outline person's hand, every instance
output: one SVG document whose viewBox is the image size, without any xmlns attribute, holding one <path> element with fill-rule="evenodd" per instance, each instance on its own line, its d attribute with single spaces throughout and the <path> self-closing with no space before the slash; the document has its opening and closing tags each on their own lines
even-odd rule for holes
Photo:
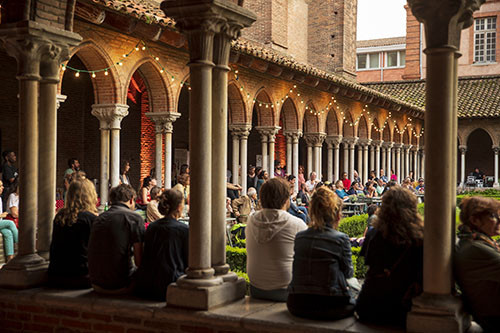
<svg viewBox="0 0 500 333">
<path fill-rule="evenodd" d="M 236 217 L 240 217 L 240 213 L 238 212 L 234 212 L 234 214 Z"/>
<path fill-rule="evenodd" d="M 0 218 L 4 218 L 7 217 L 8 213 L 6 212 L 4 212 L 0 214 Z"/>
</svg>

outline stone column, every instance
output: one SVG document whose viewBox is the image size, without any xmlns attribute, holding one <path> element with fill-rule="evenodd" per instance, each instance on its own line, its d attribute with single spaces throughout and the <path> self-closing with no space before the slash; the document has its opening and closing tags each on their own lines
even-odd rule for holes
<svg viewBox="0 0 500 333">
<path fill-rule="evenodd" d="M 69 48 L 78 44 L 81 40 L 80 36 L 72 32 L 61 30 L 31 21 L 24 21 L 14 24 L 4 24 L 0 30 L 0 37 L 8 54 L 17 59 L 17 74 L 19 98 L 19 144 L 17 153 L 19 169 L 19 246 L 17 256 L 0 269 L 0 286 L 18 288 L 28 288 L 42 284 L 46 278 L 48 253 L 50 246 L 55 205 L 56 171 L 57 105 L 57 84 L 59 80 L 60 64 L 69 58 Z"/>
<path fill-rule="evenodd" d="M 274 178 L 274 174 L 275 154 L 275 139 L 278 132 L 280 128 L 279 126 L 274 126 L 276 127 L 271 127 L 269 130 L 269 167 L 270 171 L 269 172 L 269 176 L 270 178 Z"/>
<path fill-rule="evenodd" d="M 268 141 L 269 137 L 268 134 L 268 130 L 262 127 L 258 127 L 256 128 L 261 136 L 262 150 L 261 148 L 262 154 L 262 166 L 263 170 L 269 169 L 268 168 L 269 164 L 268 159 L 268 149 L 267 151 L 268 145 Z M 269 175 L 270 177 L 271 175 L 271 170 L 267 170 Z M 274 174 L 274 170 L 272 170 L 273 175 Z"/>
<path fill-rule="evenodd" d="M 396 158 L 395 156 L 396 164 L 396 170 L 395 170 L 397 177 L 397 182 L 400 183 L 401 183 L 402 178 L 401 175 L 402 170 L 401 165 L 402 160 L 401 157 L 401 150 L 403 145 L 400 143 L 396 143 L 395 145 L 394 143 L 394 147 Z"/>
<path fill-rule="evenodd" d="M 240 134 L 239 127 L 233 127 L 233 125 L 230 125 L 229 127 L 231 131 L 232 137 L 232 183 L 235 184 L 239 184 L 239 163 L 240 151 L 239 153 L 240 143 L 239 138 Z"/>
<path fill-rule="evenodd" d="M 354 152 L 355 145 L 358 139 L 357 137 L 344 137 L 343 141 L 345 150 L 344 153 L 344 157 L 346 161 L 350 161 L 347 163 L 348 167 L 345 172 L 348 172 L 348 178 L 352 180 L 354 176 L 353 177 L 354 171 L 354 158 L 355 150 Z M 346 150 L 346 146 L 348 147 L 348 151 Z M 346 164 L 346 162 L 344 162 L 344 167 Z"/>
<path fill-rule="evenodd" d="M 383 143 L 381 147 L 380 146 L 381 157 L 381 168 L 384 169 L 386 175 L 387 175 L 389 171 L 390 173 L 390 169 L 388 172 L 387 167 L 387 152 L 386 148 Z M 378 172 L 380 171 L 379 169 Z"/>
<path fill-rule="evenodd" d="M 412 151 L 412 155 L 413 157 L 412 161 L 414 177 L 415 180 L 418 180 L 417 171 L 417 153 L 418 147 L 414 146 L 411 151 Z"/>
<path fill-rule="evenodd" d="M 357 169 L 359 177 L 359 178 L 363 180 L 363 175 L 364 171 L 363 164 L 363 147 L 365 143 L 360 139 L 358 142 L 357 147 Z"/>
<path fill-rule="evenodd" d="M 321 150 L 323 142 L 327 134 L 320 132 L 315 133 L 305 133 L 305 137 L 308 148 L 308 168 L 309 166 L 309 147 L 311 147 L 311 170 L 309 173 L 313 171 L 316 172 L 319 180 L 321 176 L 321 165 L 320 167 L 321 159 Z M 314 155 L 313 153 L 314 150 Z"/>
<path fill-rule="evenodd" d="M 307 173 L 305 176 L 306 179 L 308 179 L 311 172 L 316 171 L 314 170 L 313 161 L 313 154 L 314 138 L 309 133 L 305 133 L 304 137 L 306 142 L 307 148 Z"/>
<path fill-rule="evenodd" d="M 298 143 L 299 145 L 299 139 L 302 135 L 302 132 L 299 131 L 292 134 L 292 147 L 293 157 L 292 161 L 293 165 L 293 174 L 296 178 L 297 176 L 297 181 L 295 183 L 295 190 L 298 194 L 299 188 L 298 189 L 299 184 L 298 180 L 299 166 L 299 148 Z"/>
<path fill-rule="evenodd" d="M 360 140 L 363 153 L 362 176 L 360 170 L 360 179 L 361 177 L 363 183 L 367 182 L 369 171 L 369 162 L 368 158 L 369 158 L 368 148 L 371 142 L 371 139 L 363 139 L 365 140 Z"/>
<path fill-rule="evenodd" d="M 425 150 L 423 147 L 421 150 L 421 173 L 424 178 L 425 178 Z"/>
<path fill-rule="evenodd" d="M 495 176 L 493 187 L 497 188 L 499 187 L 498 176 L 498 159 L 500 148 L 500 147 L 496 146 L 493 146 L 492 148 L 494 152 L 494 178 Z"/>
<path fill-rule="evenodd" d="M 386 167 L 386 173 L 388 176 L 389 180 L 390 180 L 392 165 L 392 150 L 394 143 L 390 142 L 387 142 L 383 145 L 385 145 L 387 157 L 386 162 L 387 163 L 385 169 Z"/>
<path fill-rule="evenodd" d="M 374 145 L 370 145 L 368 146 L 370 157 L 369 165 L 367 166 L 368 168 L 368 173 L 369 175 L 369 171 L 374 170 L 376 171 L 375 158 L 375 147 Z"/>
<path fill-rule="evenodd" d="M 333 142 L 329 139 L 327 137 L 326 141 L 327 145 L 327 179 L 329 182 L 333 182 Z"/>
<path fill-rule="evenodd" d="M 383 141 L 377 140 L 373 141 L 372 142 L 372 147 L 374 148 L 375 156 L 375 162 L 373 166 L 375 173 L 377 176 L 378 177 L 380 172 L 381 166 L 381 147 L 383 143 Z"/>
<path fill-rule="evenodd" d="M 100 159 L 100 181 L 99 179 L 100 189 L 99 193 L 100 199 L 100 211 L 104 211 L 104 208 L 109 199 L 108 195 L 109 187 L 109 126 L 108 117 L 107 113 L 104 108 L 100 108 L 96 103 L 92 107 L 92 114 L 99 120 L 101 136 Z"/>
<path fill-rule="evenodd" d="M 288 134 L 285 130 L 286 144 L 286 161 L 287 159 L 286 166 L 286 174 L 291 175 L 293 171 L 292 170 L 292 136 Z"/>
<path fill-rule="evenodd" d="M 342 141 L 342 137 L 343 136 L 339 135 L 337 136 L 333 136 L 329 137 L 329 139 L 333 147 L 334 163 L 334 173 L 332 177 L 332 182 L 334 182 L 339 179 L 340 179 L 340 170 L 339 172 L 340 167 L 339 150 L 339 146 Z"/>
<path fill-rule="evenodd" d="M 463 187 L 465 186 L 465 160 L 466 156 L 467 146 L 463 145 L 460 145 L 459 148 L 461 155 L 461 169 L 460 186 Z"/>
<path fill-rule="evenodd" d="M 404 149 L 405 167 L 405 175 L 401 178 L 403 179 L 409 175 L 410 167 L 410 150 L 412 146 L 410 145 L 404 145 Z"/>
<path fill-rule="evenodd" d="M 242 178 L 241 176 L 242 195 L 246 195 L 248 186 L 247 181 L 248 166 L 247 159 L 248 136 L 249 136 L 251 128 L 251 125 L 248 125 L 245 130 L 242 131 L 240 135 L 240 152 L 241 170 Z"/>
<path fill-rule="evenodd" d="M 165 184 L 163 188 L 170 189 L 172 185 L 172 144 L 173 122 L 182 115 L 179 113 L 170 112 L 166 117 L 164 124 L 163 123 L 164 128 L 163 130 L 165 134 L 165 161 L 164 178 Z"/>
<path fill-rule="evenodd" d="M 468 1 L 437 2 L 429 0 L 410 0 L 409 4 L 415 17 L 425 25 L 426 37 L 427 72 L 426 85 L 425 140 L 425 152 L 428 156 L 425 167 L 427 171 L 425 175 L 426 184 L 425 199 L 424 261 L 423 294 L 413 300 L 413 307 L 407 318 L 407 332 L 464 332 L 468 327 L 470 318 L 463 315 L 461 300 L 451 295 L 454 286 L 452 268 L 454 230 L 456 193 L 456 178 L 450 168 L 456 169 L 456 162 L 453 158 L 456 153 L 456 126 L 457 122 L 456 95 L 456 81 L 457 77 L 456 62 L 460 41 L 461 30 L 470 26 L 473 22 L 472 14 L 484 0 Z"/>
<path fill-rule="evenodd" d="M 163 126 L 160 124 L 155 124 L 155 172 L 157 184 L 161 189 L 162 187 L 162 175 L 163 171 L 162 167 L 163 139 Z"/>
</svg>

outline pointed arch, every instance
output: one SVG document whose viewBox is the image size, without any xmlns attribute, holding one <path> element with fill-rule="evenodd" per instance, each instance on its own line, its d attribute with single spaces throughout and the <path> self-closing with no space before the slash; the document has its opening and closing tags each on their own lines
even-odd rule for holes
<svg viewBox="0 0 500 333">
<path fill-rule="evenodd" d="M 327 116 L 326 123 L 326 129 L 327 135 L 338 135 L 340 132 L 338 117 L 333 109 L 330 109 Z"/>
<path fill-rule="evenodd" d="M 355 131 L 352 121 L 353 123 L 353 119 L 351 113 L 348 111 L 344 111 L 344 119 L 342 135 L 345 137 L 354 137 L 355 135 Z"/>
<path fill-rule="evenodd" d="M 236 82 L 231 82 L 228 86 L 228 116 L 230 124 L 239 124 L 246 123 L 247 115 L 245 104 L 242 96 L 240 90 L 235 83 Z"/>
<path fill-rule="evenodd" d="M 365 116 L 362 116 L 358 121 L 357 132 L 357 136 L 358 138 L 367 139 L 368 137 L 368 127 L 367 122 Z"/>
<path fill-rule="evenodd" d="M 400 133 L 401 133 L 397 124 L 396 123 L 393 129 L 393 141 L 396 143 L 402 143 L 402 137 Z"/>
<path fill-rule="evenodd" d="M 386 123 L 384 126 L 384 128 L 382 134 L 382 140 L 386 142 L 391 142 L 392 140 L 390 128 L 388 124 Z"/>
<path fill-rule="evenodd" d="M 314 133 L 319 132 L 320 128 L 319 127 L 319 117 L 315 115 L 316 109 L 314 105 L 311 102 L 307 104 L 304 117 L 304 132 L 307 133 Z"/>
<path fill-rule="evenodd" d="M 379 123 L 377 119 L 374 119 L 374 120 L 371 125 L 371 129 L 370 138 L 373 140 L 381 140 L 381 137 L 382 133 L 380 132 L 380 128 Z"/>
<path fill-rule="evenodd" d="M 257 94 L 255 98 L 254 104 L 254 108 L 256 112 L 258 120 L 258 126 L 271 126 L 275 125 L 274 112 L 274 106 L 270 97 L 268 93 L 262 88 Z"/>
<path fill-rule="evenodd" d="M 406 129 L 403 133 L 403 139 L 402 137 L 403 142 L 405 145 L 409 145 L 410 143 L 409 129 Z"/>
<path fill-rule="evenodd" d="M 282 118 L 283 128 L 285 130 L 296 130 L 300 129 L 299 122 L 299 117 L 297 109 L 294 102 L 291 98 L 287 98 L 283 103 L 281 108 L 280 117 Z"/>
</svg>

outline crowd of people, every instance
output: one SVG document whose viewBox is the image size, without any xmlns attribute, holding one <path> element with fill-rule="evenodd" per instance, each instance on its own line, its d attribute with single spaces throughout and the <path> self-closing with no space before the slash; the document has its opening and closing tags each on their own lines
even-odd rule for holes
<svg viewBox="0 0 500 333">
<path fill-rule="evenodd" d="M 411 174 L 398 185 L 393 174 L 386 176 L 383 170 L 372 172 L 364 185 L 355 171 L 353 179 L 348 179 L 346 172 L 334 183 L 322 182 L 313 171 L 306 181 L 302 166 L 298 177 L 284 174 L 282 168 L 276 168 L 271 180 L 267 171 L 250 166 L 247 178 L 248 189 L 243 196 L 240 185 L 227 182 L 227 215 L 246 227 L 247 270 L 250 282 L 250 297 L 286 303 L 288 310 L 295 316 L 313 319 L 340 319 L 356 314 L 362 322 L 404 326 L 412 298 L 422 293 L 424 224 L 417 210 L 418 197 L 414 194 L 424 192 L 424 179 L 413 180 Z M 133 293 L 141 297 L 165 301 L 167 287 L 185 273 L 188 263 L 189 226 L 181 221 L 189 215 L 190 178 L 188 165 L 184 166 L 176 178 L 177 183 L 172 189 L 164 190 L 158 187 L 153 177 L 145 177 L 138 192 L 131 187 L 127 174 L 129 165 L 123 169 L 120 185 L 110 189 L 110 208 L 98 215 L 98 198 L 95 186 L 80 169 L 78 160 L 70 158 L 65 175 L 65 203 L 55 216 L 50 253 L 49 282 L 57 288 L 93 288 L 97 293 L 110 294 Z M 500 247 L 492 237 L 500 235 L 500 202 L 491 198 L 471 197 L 462 200 L 458 238 L 454 261 L 455 277 L 468 309 L 486 332 L 497 331 L 500 315 Z M 362 242 L 361 253 L 369 270 L 362 285 L 354 278 L 351 248 L 354 240 L 337 230 L 342 214 L 343 202 L 352 195 L 381 198 L 381 205 L 369 205 L 367 226 Z M 4 157 L 4 170 L 0 187 L 0 228 L 9 260 L 14 254 L 14 244 L 18 242 L 17 224 L 19 196 L 15 153 L 5 152 Z M 144 210 L 146 218 L 141 217 L 135 210 Z M 295 192 L 297 181 L 299 190 Z"/>
</svg>

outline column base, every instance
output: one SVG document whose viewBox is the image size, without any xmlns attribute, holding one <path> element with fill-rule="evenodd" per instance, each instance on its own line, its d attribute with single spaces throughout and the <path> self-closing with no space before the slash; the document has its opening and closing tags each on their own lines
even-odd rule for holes
<svg viewBox="0 0 500 333">
<path fill-rule="evenodd" d="M 466 332 L 471 324 L 471 316 L 464 312 L 462 301 L 459 297 L 448 295 L 443 295 L 423 294 L 413 299 L 412 310 L 408 313 L 407 320 L 407 332 Z"/>
<path fill-rule="evenodd" d="M 5 287 L 19 289 L 26 289 L 42 285 L 47 282 L 47 276 L 48 262 L 37 254 L 29 254 L 31 255 L 17 256 L 0 269 L 0 286 Z"/>
<path fill-rule="evenodd" d="M 187 288 L 176 283 L 169 285 L 167 291 L 167 307 L 180 307 L 199 310 L 206 310 L 244 298 L 246 289 L 246 281 L 242 278 L 238 278 L 233 281 L 226 281 L 221 284 L 207 287 Z"/>
<path fill-rule="evenodd" d="M 493 185 L 493 188 L 498 188 L 496 189 L 500 188 L 500 184 L 497 182 L 496 181 Z"/>
</svg>

